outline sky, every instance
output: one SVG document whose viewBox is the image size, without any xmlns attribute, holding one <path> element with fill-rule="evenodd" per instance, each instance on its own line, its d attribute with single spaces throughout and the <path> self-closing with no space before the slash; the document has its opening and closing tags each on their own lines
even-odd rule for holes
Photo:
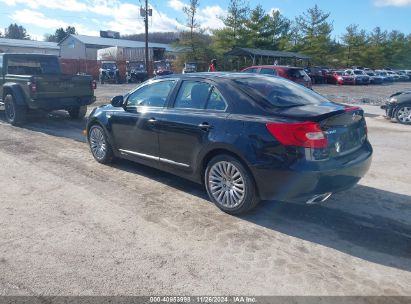
<svg viewBox="0 0 411 304">
<path fill-rule="evenodd" d="M 123 34 L 143 33 L 144 29 L 143 21 L 140 15 L 140 7 L 145 0 L 4 0 L 0 0 L 0 31 L 4 33 L 4 28 L 11 23 L 16 23 L 24 26 L 32 38 L 36 40 L 43 40 L 44 34 L 50 34 L 60 27 L 74 26 L 79 34 L 88 35 L 99 35 L 99 30 L 111 30 L 118 31 Z M 254 7 L 260 3 L 267 12 L 274 9 L 279 11 L 288 18 L 293 19 L 316 4 L 324 11 L 331 13 L 330 18 L 334 27 L 333 37 L 339 39 L 349 24 L 357 24 L 362 28 L 369 31 L 378 26 L 385 30 L 398 30 L 407 34 L 411 34 L 411 0 L 270 0 L 249 0 L 250 7 Z M 187 4 L 189 0 L 148 0 L 154 14 L 149 23 L 149 31 L 176 31 L 184 29 L 184 15 L 181 10 Z M 229 0 L 200 0 L 200 9 L 196 18 L 204 29 L 214 29 L 223 27 L 220 17 L 225 16 Z"/>
</svg>

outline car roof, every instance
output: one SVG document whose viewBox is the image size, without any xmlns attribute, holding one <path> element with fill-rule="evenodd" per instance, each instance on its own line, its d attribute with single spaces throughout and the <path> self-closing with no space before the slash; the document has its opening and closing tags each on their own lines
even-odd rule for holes
<svg viewBox="0 0 411 304">
<path fill-rule="evenodd" d="M 156 77 L 156 79 L 178 78 L 185 79 L 197 78 L 212 79 L 210 80 L 217 79 L 224 79 L 228 80 L 233 79 L 254 78 L 264 78 L 268 77 L 273 78 L 283 79 L 283 78 L 272 75 L 266 76 L 268 75 L 263 75 L 254 73 L 236 72 L 196 72 L 198 73 L 180 74 L 173 74 L 161 76 Z"/>
<path fill-rule="evenodd" d="M 253 68 L 271 68 L 276 69 L 274 68 L 291 69 L 305 69 L 301 67 L 288 66 L 280 65 L 252 65 L 254 66 L 247 67 L 244 69 Z"/>
</svg>

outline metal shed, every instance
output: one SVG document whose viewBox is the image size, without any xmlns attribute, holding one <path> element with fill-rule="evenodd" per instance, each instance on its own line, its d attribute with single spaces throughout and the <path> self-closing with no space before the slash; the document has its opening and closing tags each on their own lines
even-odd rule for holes
<svg viewBox="0 0 411 304">
<path fill-rule="evenodd" d="M 0 53 L 37 53 L 46 54 L 59 55 L 60 47 L 56 44 L 58 43 L 41 41 L 25 40 L 0 38 Z"/>
<path fill-rule="evenodd" d="M 295 66 L 301 65 L 304 66 L 308 66 L 310 62 L 310 57 L 306 55 L 298 53 L 292 52 L 288 52 L 269 50 L 246 48 L 235 47 L 230 51 L 224 54 L 224 63 L 225 69 L 230 57 L 238 57 L 242 59 L 237 61 L 238 70 L 241 66 L 269 64 L 280 64 L 284 65 L 291 64 Z M 231 69 L 233 69 L 233 63 L 231 60 Z"/>
</svg>

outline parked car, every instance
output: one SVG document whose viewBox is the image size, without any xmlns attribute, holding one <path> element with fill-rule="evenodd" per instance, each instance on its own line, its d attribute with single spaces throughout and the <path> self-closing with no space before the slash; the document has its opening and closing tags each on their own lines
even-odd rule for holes
<svg viewBox="0 0 411 304">
<path fill-rule="evenodd" d="M 400 81 L 409 81 L 411 80 L 411 76 L 408 75 L 405 70 L 401 70 L 399 71 L 395 71 L 399 76 L 400 77 Z"/>
<path fill-rule="evenodd" d="M 343 71 L 334 71 L 328 74 L 327 82 L 333 84 L 344 85 L 351 84 L 355 84 L 355 77 L 347 74 Z"/>
<path fill-rule="evenodd" d="M 384 70 L 377 70 L 375 71 L 376 75 L 377 75 L 383 78 L 383 82 L 390 83 L 388 82 L 393 82 L 394 80 L 395 79 Z"/>
<path fill-rule="evenodd" d="M 374 72 L 371 70 L 367 71 L 365 71 L 366 73 L 370 78 L 370 84 L 382 84 L 384 82 L 384 78 L 383 77 L 378 75 Z"/>
<path fill-rule="evenodd" d="M 401 79 L 401 77 L 396 73 L 390 70 L 387 70 L 386 73 L 393 78 L 394 81 L 400 81 Z"/>
<path fill-rule="evenodd" d="M 327 68 L 319 67 L 311 67 L 304 69 L 309 76 L 313 84 L 323 84 L 327 83 L 327 73 L 328 69 Z"/>
<path fill-rule="evenodd" d="M 224 72 L 170 75 L 150 80 L 123 96 L 115 96 L 109 105 L 98 107 L 90 114 L 87 125 L 87 135 L 92 155 L 99 163 L 110 163 L 115 157 L 124 158 L 166 171 L 205 185 L 210 199 L 222 210 L 231 214 L 245 213 L 256 206 L 260 199 L 273 199 L 311 204 L 324 201 L 333 193 L 343 191 L 355 185 L 367 172 L 371 162 L 372 148 L 368 140 L 364 113 L 359 107 L 351 107 L 331 102 L 321 95 L 283 78 L 247 73 L 225 73 Z"/>
<path fill-rule="evenodd" d="M 189 73 L 193 73 L 197 72 L 197 63 L 193 62 L 188 62 L 184 64 L 184 67 L 182 71 L 183 74 Z"/>
<path fill-rule="evenodd" d="M 102 61 L 101 63 L 101 67 L 99 70 L 99 79 L 101 84 L 108 83 L 114 83 L 118 84 L 121 83 L 121 79 L 119 70 L 115 61 Z"/>
<path fill-rule="evenodd" d="M 355 80 L 355 84 L 358 85 L 363 84 L 368 85 L 370 82 L 370 77 L 362 70 L 357 69 L 355 70 L 347 69 L 349 70 L 345 70 L 345 73 L 348 75 L 353 76 Z"/>
<path fill-rule="evenodd" d="M 4 106 L 6 120 L 13 125 L 18 125 L 25 122 L 28 114 L 32 111 L 37 110 L 45 111 L 62 110 L 66 110 L 72 119 L 76 119 L 84 117 L 87 111 L 87 106 L 95 102 L 94 90 L 96 87 L 96 82 L 88 75 L 62 75 L 59 60 L 57 56 L 36 54 L 20 54 L 9 53 L 0 55 L 0 105 Z"/>
<path fill-rule="evenodd" d="M 154 75 L 157 76 L 161 76 L 173 74 L 173 73 L 170 62 L 163 60 L 159 60 L 161 61 L 155 61 L 154 64 Z"/>
<path fill-rule="evenodd" d="M 409 91 L 404 91 L 398 92 L 390 96 L 387 101 L 385 105 L 380 107 L 386 111 L 386 117 L 389 119 L 395 118 L 399 123 L 404 124 L 411 125 L 411 90 Z"/>
<path fill-rule="evenodd" d="M 148 78 L 148 74 L 146 66 L 144 61 L 127 61 L 126 64 L 126 82 L 129 83 L 145 82 Z"/>
<path fill-rule="evenodd" d="M 244 69 L 240 72 L 250 73 L 254 73 L 275 76 L 279 76 L 288 79 L 305 87 L 312 89 L 312 84 L 311 79 L 304 70 L 303 68 L 295 67 L 284 66 L 270 65 L 264 65 L 260 66 L 252 66 Z"/>
</svg>

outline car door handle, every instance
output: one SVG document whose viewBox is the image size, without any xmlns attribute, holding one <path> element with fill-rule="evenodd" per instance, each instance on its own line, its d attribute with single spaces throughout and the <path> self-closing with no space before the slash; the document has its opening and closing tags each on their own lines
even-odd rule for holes
<svg viewBox="0 0 411 304">
<path fill-rule="evenodd" d="M 157 120 L 155 118 L 151 118 L 147 121 L 150 123 L 155 123 Z"/>
<path fill-rule="evenodd" d="M 200 124 L 199 123 L 198 127 L 203 130 L 206 131 L 207 131 L 213 127 L 206 122 L 204 122 Z"/>
</svg>

